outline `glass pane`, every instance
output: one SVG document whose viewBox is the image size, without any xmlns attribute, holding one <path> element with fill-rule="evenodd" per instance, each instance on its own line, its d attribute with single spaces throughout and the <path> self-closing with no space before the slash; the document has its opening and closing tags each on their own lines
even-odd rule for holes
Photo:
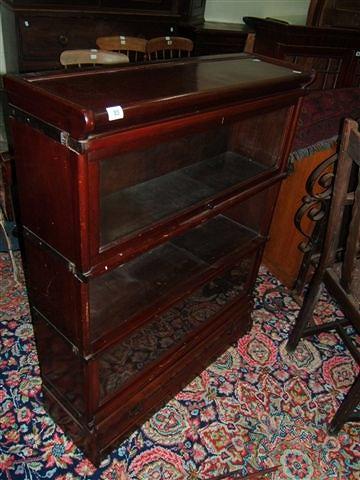
<svg viewBox="0 0 360 480">
<path fill-rule="evenodd" d="M 159 308 L 169 295 L 180 295 L 190 288 L 186 283 L 196 275 L 200 275 L 207 271 L 215 262 L 238 249 L 250 244 L 253 239 L 257 237 L 257 233 L 247 229 L 235 221 L 220 215 L 174 239 L 141 255 L 129 262 L 103 275 L 92 279 L 89 286 L 90 298 L 90 322 L 91 336 L 93 341 L 112 329 L 137 315 L 145 315 L 145 311 L 155 305 Z"/>
<path fill-rule="evenodd" d="M 229 125 L 179 138 L 141 150 L 137 150 L 100 161 L 100 244 L 103 246 L 116 240 L 131 236 L 153 225 L 200 203 L 206 205 L 206 201 L 220 195 L 225 191 L 241 187 L 244 182 L 273 168 L 279 160 L 279 150 L 284 124 L 287 118 L 288 107 L 283 109 L 257 115 Z"/>
<path fill-rule="evenodd" d="M 122 388 L 125 383 L 132 379 L 145 368 L 158 361 L 174 347 L 181 346 L 189 335 L 209 321 L 232 301 L 246 290 L 248 277 L 251 273 L 255 255 L 245 259 L 233 268 L 197 290 L 191 295 L 178 303 L 161 315 L 156 317 L 149 323 L 129 336 L 125 340 L 109 351 L 100 356 L 99 363 L 100 394 L 102 399 Z"/>
</svg>

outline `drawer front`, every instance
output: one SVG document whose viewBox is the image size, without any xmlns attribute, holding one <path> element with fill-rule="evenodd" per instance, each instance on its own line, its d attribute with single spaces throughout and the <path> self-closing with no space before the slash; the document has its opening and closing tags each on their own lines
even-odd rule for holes
<svg viewBox="0 0 360 480">
<path fill-rule="evenodd" d="M 96 29 L 97 21 L 95 17 L 78 15 L 68 16 L 49 14 L 24 14 L 18 16 L 18 24 L 20 43 L 22 55 L 24 60 L 33 59 L 54 60 L 60 67 L 59 58 L 60 54 L 64 49 L 96 48 Z"/>
</svg>

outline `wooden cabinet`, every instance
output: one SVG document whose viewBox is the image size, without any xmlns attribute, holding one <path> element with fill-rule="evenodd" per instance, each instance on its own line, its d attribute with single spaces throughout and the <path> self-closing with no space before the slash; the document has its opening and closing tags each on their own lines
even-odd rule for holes
<svg viewBox="0 0 360 480">
<path fill-rule="evenodd" d="M 13 136 L 23 232 L 25 269 L 46 401 L 51 414 L 94 462 L 178 391 L 251 326 L 251 295 L 280 183 L 283 178 L 301 96 L 311 76 L 246 54 L 182 60 L 121 68 L 5 78 Z"/>
<path fill-rule="evenodd" d="M 307 21 L 307 25 L 312 26 L 329 26 L 339 28 L 348 28 L 359 29 L 360 25 L 360 5 L 358 0 L 311 0 L 309 7 Z"/>
<path fill-rule="evenodd" d="M 242 24 L 219 22 L 204 22 L 203 24 L 193 27 L 193 31 L 192 35 L 195 43 L 195 55 L 207 55 L 233 53 L 238 53 L 243 51 L 249 29 L 246 25 Z"/>
<path fill-rule="evenodd" d="M 21 72 L 35 71 L 58 68 L 60 53 L 65 49 L 96 48 L 96 38 L 100 36 L 121 35 L 137 36 L 149 39 L 154 37 L 181 33 L 181 29 L 199 24 L 204 21 L 205 0 L 122 0 L 121 2 L 113 0 L 37 1 L 14 0 L 6 2 L 11 8 L 15 18 L 18 40 L 18 54 L 19 68 Z"/>
<path fill-rule="evenodd" d="M 280 59 L 294 63 L 301 69 L 314 69 L 316 73 L 315 80 L 310 88 L 317 90 L 323 90 L 347 87 L 360 87 L 360 36 L 356 30 L 326 27 L 314 27 L 289 24 L 274 20 L 255 17 L 244 17 L 244 21 L 256 34 L 254 52 L 263 55 Z"/>
</svg>

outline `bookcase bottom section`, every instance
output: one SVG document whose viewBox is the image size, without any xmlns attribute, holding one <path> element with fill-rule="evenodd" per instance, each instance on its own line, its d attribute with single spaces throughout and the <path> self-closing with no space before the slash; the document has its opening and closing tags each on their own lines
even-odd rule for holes
<svg viewBox="0 0 360 480">
<path fill-rule="evenodd" d="M 177 361 L 170 364 L 166 371 L 162 372 L 152 381 L 137 390 L 130 387 L 120 392 L 113 400 L 99 409 L 91 422 L 85 423 L 74 416 L 67 403 L 63 401 L 49 384 L 44 380 L 43 392 L 47 409 L 54 420 L 95 465 L 99 465 L 102 459 L 134 430 L 140 426 L 192 380 L 241 336 L 248 332 L 251 327 L 251 303 L 249 298 L 235 304 L 224 313 L 221 324 L 209 334 L 208 338 L 200 340 L 196 347 L 189 348 Z"/>
</svg>

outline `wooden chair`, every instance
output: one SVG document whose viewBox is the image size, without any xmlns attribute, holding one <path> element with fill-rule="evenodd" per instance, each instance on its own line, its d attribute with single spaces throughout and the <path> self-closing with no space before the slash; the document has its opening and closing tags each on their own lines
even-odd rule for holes
<svg viewBox="0 0 360 480">
<path fill-rule="evenodd" d="M 100 37 L 96 39 L 96 44 L 100 49 L 108 51 L 113 51 L 126 54 L 129 58 L 131 62 L 144 61 L 146 56 L 146 50 L 147 40 L 142 38 L 127 36 L 109 36 L 105 37 Z"/>
<path fill-rule="evenodd" d="M 327 227 L 321 257 L 298 316 L 295 327 L 290 335 L 287 347 L 288 351 L 293 351 L 298 345 L 300 338 L 335 329 L 343 340 L 355 360 L 360 364 L 360 352 L 345 328 L 350 324 L 360 335 L 360 260 L 359 255 L 360 229 L 360 136 L 358 125 L 354 120 L 346 119 L 344 125 L 337 165 Z M 309 325 L 312 318 L 314 309 L 317 303 L 322 283 L 324 283 L 328 291 L 336 299 L 346 318 L 321 325 Z M 328 430 L 332 433 L 338 432 L 346 421 L 360 419 L 354 412 L 360 400 L 360 373 L 355 382 L 347 394 L 331 422 Z M 347 238 L 345 246 L 339 254 L 340 235 L 343 230 L 343 223 L 347 224 Z"/>
<path fill-rule="evenodd" d="M 60 58 L 60 62 L 64 67 L 75 65 L 79 66 L 86 65 L 112 65 L 125 63 L 129 63 L 129 58 L 124 54 L 105 51 L 94 49 L 85 49 L 81 50 L 66 50 L 61 53 Z"/>
<path fill-rule="evenodd" d="M 147 44 L 147 54 L 148 60 L 153 60 L 179 58 L 183 56 L 189 56 L 193 50 L 194 45 L 191 39 L 180 37 L 167 37 L 160 37 L 154 38 L 149 40 Z"/>
</svg>

